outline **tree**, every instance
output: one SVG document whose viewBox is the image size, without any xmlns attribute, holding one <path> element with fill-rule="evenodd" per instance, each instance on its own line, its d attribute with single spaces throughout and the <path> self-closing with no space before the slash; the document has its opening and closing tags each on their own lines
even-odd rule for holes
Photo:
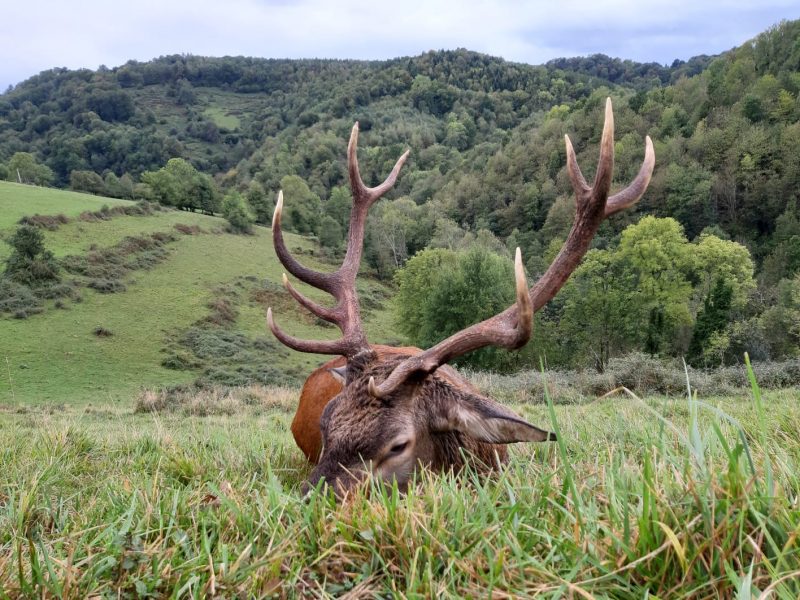
<svg viewBox="0 0 800 600">
<path fill-rule="evenodd" d="M 325 215 L 322 219 L 319 229 L 319 239 L 320 245 L 324 248 L 335 250 L 339 249 L 343 243 L 344 237 L 342 229 L 337 221 L 329 215 Z"/>
<path fill-rule="evenodd" d="M 255 221 L 253 217 L 248 211 L 243 196 L 237 192 L 233 191 L 226 195 L 223 201 L 222 208 L 223 216 L 228 222 L 230 230 L 235 233 L 243 233 L 247 234 L 252 233 L 252 226 Z"/>
<path fill-rule="evenodd" d="M 192 165 L 182 158 L 171 158 L 165 166 L 157 171 L 149 171 L 142 174 L 142 181 L 150 186 L 155 199 L 163 204 L 186 210 L 200 210 L 208 215 L 219 211 L 219 193 L 213 180 L 206 174 L 198 172 Z"/>
<path fill-rule="evenodd" d="M 263 187 L 258 181 L 252 181 L 249 186 L 246 193 L 246 199 L 251 211 L 253 214 L 256 222 L 263 225 L 269 225 L 271 222 L 274 206 L 272 199 L 268 196 Z"/>
<path fill-rule="evenodd" d="M 689 301 L 693 290 L 688 277 L 691 271 L 691 258 L 690 247 L 680 224 L 672 218 L 661 219 L 647 216 L 638 223 L 628 227 L 623 231 L 617 252 L 621 273 L 625 274 L 623 283 L 626 288 L 625 305 L 642 344 L 653 355 L 669 350 L 678 351 L 686 349 L 681 330 L 688 328 L 692 321 Z"/>
<path fill-rule="evenodd" d="M 330 196 L 326 202 L 324 207 L 325 213 L 333 218 L 339 225 L 344 232 L 348 228 L 352 204 L 352 201 L 349 190 L 343 186 L 337 186 L 331 189 Z"/>
<path fill-rule="evenodd" d="M 320 198 L 310 190 L 305 181 L 297 175 L 287 175 L 281 179 L 280 185 L 285 199 L 282 225 L 285 229 L 304 234 L 317 233 L 321 218 L 322 204 Z"/>
<path fill-rule="evenodd" d="M 399 329 L 417 346 L 430 347 L 453 333 L 502 311 L 514 302 L 514 275 L 512 262 L 478 246 L 468 251 L 459 253 L 444 249 L 425 250 L 414 256 L 395 276 L 399 289 L 395 300 L 396 320 Z M 459 359 L 459 363 L 487 369 L 506 370 L 518 360 L 517 356 L 497 348 L 485 348 Z"/>
<path fill-rule="evenodd" d="M 702 307 L 697 316 L 690 345 L 686 356 L 693 366 L 708 365 L 710 361 L 721 361 L 725 350 L 721 343 L 727 339 L 723 333 L 729 322 L 733 293 L 733 286 L 722 277 L 718 277 L 712 290 L 706 297 Z"/>
<path fill-rule="evenodd" d="M 777 301 L 774 306 L 769 307 L 759 318 L 759 324 L 764 334 L 769 350 L 770 357 L 774 359 L 790 356 L 800 356 L 800 273 L 796 273 L 794 277 L 781 280 L 777 287 Z"/>
<path fill-rule="evenodd" d="M 756 288 L 753 261 L 747 248 L 737 242 L 721 239 L 714 235 L 704 233 L 691 245 L 690 252 L 691 257 L 696 298 L 709 298 L 713 293 L 712 288 L 722 281 L 730 288 L 731 294 L 730 307 L 740 311 L 746 306 L 749 294 Z"/>
<path fill-rule="evenodd" d="M 560 294 L 560 300 L 563 304 L 563 312 L 557 330 L 551 334 L 559 337 L 552 346 L 567 346 L 570 350 L 566 353 L 573 357 L 575 364 L 580 364 L 589 357 L 599 372 L 604 371 L 609 359 L 636 347 L 636 322 L 627 311 L 630 292 L 619 256 L 611 250 L 590 250 Z"/>
<path fill-rule="evenodd" d="M 70 186 L 72 190 L 99 195 L 106 195 L 107 189 L 104 181 L 98 174 L 93 171 L 83 170 L 73 170 L 70 175 Z"/>
<path fill-rule="evenodd" d="M 59 266 L 54 256 L 44 245 L 44 235 L 39 228 L 29 225 L 21 225 L 15 232 L 9 241 L 12 248 L 12 253 L 6 260 L 4 275 L 18 283 L 32 287 L 38 287 L 60 281 Z"/>
<path fill-rule="evenodd" d="M 20 181 L 26 183 L 42 186 L 52 185 L 54 175 L 51 169 L 45 165 L 39 164 L 33 155 L 27 152 L 16 152 L 11 158 L 8 163 L 8 179 L 12 181 Z"/>
</svg>

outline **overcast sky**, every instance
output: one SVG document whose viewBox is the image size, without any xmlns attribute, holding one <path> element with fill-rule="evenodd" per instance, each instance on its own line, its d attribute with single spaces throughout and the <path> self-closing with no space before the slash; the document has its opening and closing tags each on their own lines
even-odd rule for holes
<svg viewBox="0 0 800 600">
<path fill-rule="evenodd" d="M 715 54 L 741 44 L 782 19 L 800 19 L 799 0 L 560 0 L 517 2 L 510 0 L 397 0 L 393 2 L 344 0 L 66 0 L 6 2 L 0 14 L 0 90 L 51 67 L 90 68 L 118 66 L 130 59 L 146 60 L 162 55 L 180 53 L 215 56 L 242 55 L 262 57 L 383 59 L 418 54 L 431 49 L 464 48 L 537 65 L 556 57 L 602 53 L 617 57 L 666 64 L 700 54 Z"/>
</svg>

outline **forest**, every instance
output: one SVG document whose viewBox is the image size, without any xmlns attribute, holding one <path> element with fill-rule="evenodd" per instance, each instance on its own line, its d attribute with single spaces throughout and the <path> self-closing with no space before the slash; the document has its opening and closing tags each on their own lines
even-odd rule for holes
<svg viewBox="0 0 800 600">
<path fill-rule="evenodd" d="M 596 160 L 605 97 L 613 99 L 616 125 L 616 181 L 623 186 L 639 170 L 646 134 L 655 142 L 656 170 L 648 192 L 636 208 L 604 223 L 587 258 L 560 295 L 537 316 L 535 342 L 517 356 L 495 351 L 469 358 L 473 365 L 504 370 L 540 365 L 604 369 L 610 359 L 634 352 L 679 357 L 698 367 L 740 362 L 747 351 L 754 360 L 779 360 L 800 355 L 800 71 L 800 21 L 784 21 L 730 52 L 662 66 L 598 56 L 555 60 L 540 66 L 518 64 L 464 50 L 440 51 L 386 61 L 287 60 L 179 55 L 95 70 L 51 69 L 0 94 L 0 179 L 65 188 L 120 198 L 158 202 L 187 210 L 226 214 L 238 230 L 269 224 L 277 189 L 285 190 L 285 229 L 316 237 L 325 254 L 334 259 L 342 250 L 350 204 L 344 157 L 350 128 L 359 121 L 362 174 L 368 184 L 380 181 L 406 147 L 412 154 L 391 198 L 372 208 L 365 251 L 368 266 L 378 277 L 395 282 L 398 326 L 412 344 L 426 345 L 509 304 L 513 295 L 510 255 L 519 245 L 531 280 L 543 273 L 571 226 L 574 206 L 565 167 L 564 134 L 569 134 L 588 177 Z"/>
</svg>

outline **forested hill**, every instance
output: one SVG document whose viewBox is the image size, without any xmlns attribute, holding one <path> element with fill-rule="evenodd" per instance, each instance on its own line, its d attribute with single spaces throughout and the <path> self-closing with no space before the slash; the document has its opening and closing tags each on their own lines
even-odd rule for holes
<svg viewBox="0 0 800 600">
<path fill-rule="evenodd" d="M 463 146 L 491 138 L 493 133 L 511 130 L 531 114 L 586 97 L 601 84 L 639 82 L 648 69 L 626 63 L 628 74 L 619 62 L 600 55 L 573 65 L 529 66 L 462 50 L 433 52 L 416 57 L 379 62 L 324 60 L 276 60 L 234 57 L 166 56 L 146 63 L 130 62 L 122 67 L 95 71 L 55 69 L 34 76 L 0 97 L 0 159 L 20 149 L 36 153 L 54 171 L 56 184 L 68 185 L 71 171 L 81 169 L 134 175 L 163 165 L 169 157 L 182 156 L 210 175 L 223 172 L 249 156 L 266 140 L 288 130 L 293 133 L 321 122 L 329 128 L 335 118 L 360 119 L 365 130 L 376 117 L 407 119 L 415 117 L 415 130 L 427 129 L 428 121 L 442 129 L 449 114 L 468 116 L 472 122 L 467 140 L 454 145 Z M 657 78 L 670 70 L 660 68 Z"/>
<path fill-rule="evenodd" d="M 791 333 L 792 310 L 800 311 L 800 83 L 800 20 L 778 24 L 737 48 L 716 57 L 703 56 L 666 67 L 598 56 L 553 61 L 541 66 L 518 64 L 464 50 L 434 52 L 386 61 L 284 60 L 174 56 L 97 71 L 56 69 L 38 74 L 0 96 L 0 177 L 121 197 L 147 198 L 190 209 L 217 210 L 220 195 L 241 192 L 260 222 L 268 224 L 274 192 L 281 186 L 287 194 L 287 229 L 314 234 L 334 253 L 340 245 L 348 209 L 344 155 L 352 122 L 360 122 L 362 174 L 369 184 L 382 179 L 405 148 L 412 152 L 391 200 L 374 207 L 364 256 L 380 276 L 388 276 L 424 247 L 463 248 L 470 239 L 501 253 L 508 247 L 521 246 L 531 275 L 541 272 L 565 236 L 574 213 L 565 169 L 564 134 L 569 133 L 589 177 L 596 159 L 604 97 L 613 97 L 616 123 L 616 179 L 619 184 L 635 176 L 642 158 L 645 134 L 653 138 L 658 162 L 650 188 L 640 205 L 605 224 L 596 239 L 597 248 L 617 249 L 622 231 L 645 214 L 676 219 L 687 242 L 699 240 L 701 233 L 743 244 L 754 260 L 759 288 L 728 322 L 751 323 L 779 305 L 789 309 L 753 333 L 768 345 L 776 332 L 795 336 L 776 355 L 800 352 L 800 331 Z M 697 290 L 680 316 L 683 340 L 672 351 L 685 351 L 699 307 L 710 298 L 707 287 Z M 699 276 L 686 271 L 687 287 L 696 286 Z M 657 325 L 675 337 L 679 329 Z M 619 348 L 641 348 L 642 340 Z M 661 324 L 659 309 L 649 316 Z"/>
</svg>

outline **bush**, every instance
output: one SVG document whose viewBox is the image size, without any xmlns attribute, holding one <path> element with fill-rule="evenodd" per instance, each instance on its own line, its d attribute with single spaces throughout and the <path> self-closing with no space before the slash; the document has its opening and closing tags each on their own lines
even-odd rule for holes
<svg viewBox="0 0 800 600">
<path fill-rule="evenodd" d="M 23 216 L 18 223 L 21 225 L 29 225 L 50 231 L 54 231 L 58 229 L 60 225 L 69 223 L 70 219 L 65 214 L 60 214 L 51 216 L 47 215 Z"/>
<path fill-rule="evenodd" d="M 237 192 L 232 192 L 224 197 L 222 209 L 223 216 L 228 222 L 230 231 L 234 233 L 242 233 L 247 234 L 252 233 L 252 226 L 255 220 L 249 212 L 241 195 Z"/>
<path fill-rule="evenodd" d="M 92 279 L 87 284 L 88 287 L 94 289 L 100 293 L 107 294 L 123 292 L 127 289 L 124 283 L 116 279 Z"/>
<path fill-rule="evenodd" d="M 481 247 L 476 247 L 461 253 L 444 249 L 426 250 L 415 255 L 395 276 L 399 289 L 396 300 L 396 321 L 400 331 L 408 337 L 412 344 L 424 348 L 430 347 L 454 333 L 504 310 L 514 302 L 514 274 L 512 262 Z M 455 363 L 490 370 L 507 370 L 520 360 L 520 355 L 494 348 L 485 348 L 458 359 Z"/>
<path fill-rule="evenodd" d="M 178 223 L 173 226 L 178 232 L 187 235 L 194 235 L 204 233 L 203 229 L 196 225 L 189 225 L 181 223 Z"/>
<path fill-rule="evenodd" d="M 256 385 L 236 388 L 216 385 L 207 387 L 193 386 L 180 386 L 159 390 L 144 390 L 136 400 L 134 412 L 139 413 L 164 412 L 179 412 L 186 415 L 199 416 L 222 415 L 232 415 L 237 413 L 254 412 L 258 413 L 267 410 L 278 410 L 288 414 L 296 409 L 296 390 L 292 388 Z"/>
<path fill-rule="evenodd" d="M 5 276 L 12 279 L 18 283 L 34 287 L 50 284 L 60 279 L 59 266 L 52 253 L 44 247 L 44 237 L 40 229 L 31 225 L 20 225 L 8 243 L 12 246 L 12 254 L 6 259 Z"/>
<path fill-rule="evenodd" d="M 39 306 L 40 302 L 39 298 L 33 293 L 29 287 L 20 284 L 10 279 L 0 278 L 0 312 L 8 312 L 10 313 L 22 310 L 27 310 Z"/>
<path fill-rule="evenodd" d="M 36 294 L 39 298 L 46 299 L 52 299 L 72 297 L 76 294 L 76 288 L 73 282 L 66 282 L 64 283 L 59 283 L 37 289 Z"/>
<path fill-rule="evenodd" d="M 548 371 L 543 374 L 538 370 L 524 371 L 511 375 L 501 375 L 485 372 L 470 373 L 470 378 L 483 392 L 501 401 L 510 402 L 545 402 L 545 387 L 553 401 L 559 403 L 573 403 L 595 398 L 623 386 L 640 396 L 660 395 L 681 397 L 687 394 L 686 372 L 681 360 L 661 360 L 637 352 L 627 356 L 611 360 L 605 373 L 590 371 Z M 706 397 L 747 393 L 750 385 L 745 366 L 741 364 L 704 370 L 688 368 L 688 377 L 693 390 Z M 800 385 L 800 358 L 781 362 L 761 362 L 752 364 L 761 389 L 783 389 Z"/>
</svg>

